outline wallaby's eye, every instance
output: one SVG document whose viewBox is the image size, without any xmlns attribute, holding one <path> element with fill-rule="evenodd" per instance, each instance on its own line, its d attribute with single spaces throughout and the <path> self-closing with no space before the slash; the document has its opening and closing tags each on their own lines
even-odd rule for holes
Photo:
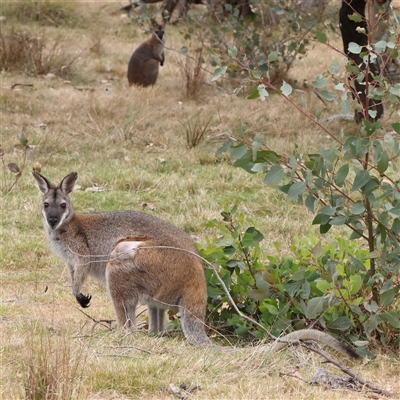
<svg viewBox="0 0 400 400">
<path fill-rule="evenodd" d="M 66 203 L 61 203 L 61 208 L 65 209 L 66 207 Z"/>
<path fill-rule="evenodd" d="M 44 203 L 44 208 L 48 208 L 49 207 L 49 203 L 45 202 Z"/>
</svg>

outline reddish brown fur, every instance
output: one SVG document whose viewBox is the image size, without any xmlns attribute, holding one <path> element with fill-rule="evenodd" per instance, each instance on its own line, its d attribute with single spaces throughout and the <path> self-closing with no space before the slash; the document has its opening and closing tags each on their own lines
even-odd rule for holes
<svg viewBox="0 0 400 400">
<path fill-rule="evenodd" d="M 167 222 L 147 214 L 130 211 L 113 212 L 96 214 L 74 214 L 69 197 L 77 178 L 77 173 L 68 174 L 57 187 L 40 174 L 33 173 L 43 194 L 43 221 L 49 244 L 54 253 L 68 263 L 71 273 L 73 293 L 80 304 L 84 307 L 88 307 L 91 297 L 81 294 L 81 288 L 87 276 L 92 276 L 107 286 L 116 314 L 119 325 L 128 328 L 134 328 L 136 307 L 139 301 L 148 305 L 149 313 L 150 331 L 157 333 L 163 330 L 165 308 L 180 309 L 183 332 L 191 343 L 202 346 L 212 344 L 204 329 L 204 324 L 207 296 L 205 277 L 202 263 L 198 257 L 196 247 L 190 236 Z M 121 252 L 120 248 L 131 244 L 134 251 L 126 253 Z M 153 246 L 168 246 L 176 249 L 160 248 L 149 248 Z"/>
<path fill-rule="evenodd" d="M 200 346 L 211 346 L 213 342 L 206 336 L 204 324 L 207 301 L 207 289 L 202 263 L 193 240 L 181 230 L 165 221 L 143 213 L 129 211 L 75 215 L 70 202 L 69 193 L 73 190 L 77 177 L 76 173 L 69 174 L 61 182 L 59 186 L 55 186 L 37 172 L 33 174 L 43 195 L 43 206 L 42 213 L 44 226 L 49 244 L 54 253 L 66 262 L 70 268 L 73 293 L 80 304 L 84 307 L 88 307 L 91 297 L 81 294 L 81 288 L 86 277 L 91 275 L 107 286 L 114 308 L 119 325 L 128 329 L 135 328 L 136 308 L 139 301 L 147 304 L 149 313 L 149 331 L 157 333 L 163 330 L 165 309 L 180 310 L 183 332 L 190 343 Z M 290 341 L 307 340 L 315 340 L 353 357 L 357 357 L 354 351 L 326 333 L 310 329 L 305 329 L 290 333 L 282 338 L 283 342 L 274 342 L 269 349 L 280 350 Z"/>
</svg>

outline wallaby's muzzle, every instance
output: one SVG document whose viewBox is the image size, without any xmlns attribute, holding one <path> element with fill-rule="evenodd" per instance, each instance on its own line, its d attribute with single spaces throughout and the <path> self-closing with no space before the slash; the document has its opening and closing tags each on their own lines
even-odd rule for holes
<svg viewBox="0 0 400 400">
<path fill-rule="evenodd" d="M 54 228 L 58 223 L 59 220 L 58 217 L 54 216 L 49 216 L 48 218 L 48 222 L 50 226 L 50 227 Z"/>
</svg>

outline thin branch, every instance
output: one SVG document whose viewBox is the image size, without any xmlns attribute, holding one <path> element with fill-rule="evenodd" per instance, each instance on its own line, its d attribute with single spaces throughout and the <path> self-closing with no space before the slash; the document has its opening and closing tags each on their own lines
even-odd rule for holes
<svg viewBox="0 0 400 400">
<path fill-rule="evenodd" d="M 340 363 L 332 358 L 323 351 L 318 349 L 311 345 L 304 342 L 300 342 L 300 344 L 309 350 L 318 354 L 327 360 L 327 362 L 333 364 L 343 372 L 351 377 L 362 385 L 366 387 L 375 393 L 388 397 L 397 397 L 398 394 L 390 392 L 386 390 L 378 388 L 378 387 L 362 378 Z"/>
<path fill-rule="evenodd" d="M 33 84 L 28 84 L 20 83 L 16 83 L 11 86 L 11 90 L 13 90 L 15 87 L 20 86 L 28 87 L 32 87 L 35 85 Z"/>
<path fill-rule="evenodd" d="M 140 348 L 136 346 L 105 346 L 106 348 L 117 349 L 115 350 L 122 349 L 133 349 L 150 354 L 155 354 L 147 350 Z"/>
<path fill-rule="evenodd" d="M 75 308 L 82 313 L 87 317 L 93 321 L 94 323 L 91 328 L 90 331 L 93 331 L 95 327 L 99 324 L 105 327 L 111 331 L 112 330 L 111 326 L 112 322 L 116 322 L 114 321 L 116 320 L 104 319 L 97 320 L 86 313 L 82 310 L 76 307 Z M 109 325 L 104 325 L 104 323 L 106 323 Z"/>
</svg>

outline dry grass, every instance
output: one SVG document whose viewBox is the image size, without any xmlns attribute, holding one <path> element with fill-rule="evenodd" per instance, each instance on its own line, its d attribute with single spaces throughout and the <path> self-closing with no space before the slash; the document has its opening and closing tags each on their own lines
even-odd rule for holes
<svg viewBox="0 0 400 400">
<path fill-rule="evenodd" d="M 282 194 L 262 184 L 262 176 L 248 174 L 232 167 L 227 155 L 215 156 L 215 151 L 221 144 L 221 137 L 236 132 L 239 122 L 250 137 L 260 132 L 271 147 L 289 153 L 296 142 L 302 151 L 310 151 L 330 142 L 328 138 L 276 96 L 271 96 L 264 102 L 247 100 L 243 97 L 230 95 L 205 84 L 196 100 L 188 98 L 184 91 L 179 65 L 181 54 L 166 51 L 166 61 L 155 88 L 128 88 L 126 76 L 127 63 L 133 50 L 146 37 L 117 13 L 117 4 L 76 2 L 73 8 L 73 26 L 59 22 L 57 26 L 24 19 L 34 29 L 40 26 L 40 35 L 54 40 L 60 33 L 69 39 L 65 50 L 76 54 L 85 50 L 74 63 L 68 80 L 58 77 L 46 80 L 41 74 L 27 75 L 14 70 L 1 73 L 1 124 L 0 141 L 5 163 L 22 164 L 23 155 L 15 146 L 18 142 L 17 136 L 24 126 L 31 150 L 21 177 L 11 192 L 2 192 L 0 237 L 1 333 L 0 399 L 36 398 L 26 393 L 39 393 L 38 398 L 52 398 L 39 391 L 43 375 L 56 398 L 95 399 L 160 399 L 173 397 L 165 389 L 170 383 L 202 386 L 190 397 L 194 399 L 322 398 L 327 396 L 326 391 L 287 377 L 279 377 L 279 372 L 291 372 L 297 364 L 307 380 L 321 364 L 321 360 L 300 350 L 283 352 L 265 357 L 255 354 L 249 349 L 233 354 L 195 349 L 187 344 L 180 332 L 164 337 L 149 337 L 141 332 L 128 336 L 94 323 L 79 311 L 70 290 L 68 272 L 64 265 L 51 254 L 45 241 L 40 219 L 40 197 L 30 174 L 33 167 L 40 165 L 45 175 L 57 181 L 73 170 L 78 171 L 80 189 L 72 195 L 77 212 L 123 209 L 145 210 L 178 225 L 201 241 L 216 233 L 205 230 L 205 220 L 218 217 L 225 203 L 241 202 L 240 208 L 265 236 L 265 253 L 274 251 L 273 241 L 281 242 L 282 252 L 289 252 L 293 237 L 308 234 L 312 217 L 297 205 L 286 203 Z M 303 96 L 310 110 L 324 109 L 323 117 L 340 111 L 336 105 L 327 110 L 311 90 L 303 89 L 303 79 L 310 81 L 334 61 L 341 63 L 341 57 L 319 46 L 293 68 L 290 79 L 297 90 L 293 96 L 298 100 Z M 399 360 L 378 351 L 377 358 L 364 365 L 342 360 L 365 378 L 386 389 L 400 392 L 398 378 Z M 97 319 L 113 319 L 113 312 L 105 290 L 91 280 L 84 289 L 94 297 L 88 314 Z M 188 150 L 186 133 L 182 128 L 182 121 L 191 121 L 197 114 L 203 122 L 212 119 L 202 140 Z M 176 26 L 167 26 L 167 46 L 178 50 L 184 44 Z M 352 123 L 330 122 L 328 127 L 337 133 L 342 128 L 350 135 L 355 129 Z M 329 391 L 329 398 L 354 399 L 362 397 L 359 393 Z M 9 30 L 20 22 L 8 14 L 2 24 Z M 1 170 L 2 185 L 10 172 Z M 27 83 L 32 85 L 10 88 L 16 83 Z"/>
<path fill-rule="evenodd" d="M 199 97 L 201 89 L 204 83 L 205 73 L 203 65 L 204 61 L 202 51 L 202 47 L 196 51 L 195 56 L 186 56 L 184 61 L 179 62 L 180 69 L 184 79 L 185 85 L 185 94 L 188 99 L 196 99 Z"/>
</svg>

